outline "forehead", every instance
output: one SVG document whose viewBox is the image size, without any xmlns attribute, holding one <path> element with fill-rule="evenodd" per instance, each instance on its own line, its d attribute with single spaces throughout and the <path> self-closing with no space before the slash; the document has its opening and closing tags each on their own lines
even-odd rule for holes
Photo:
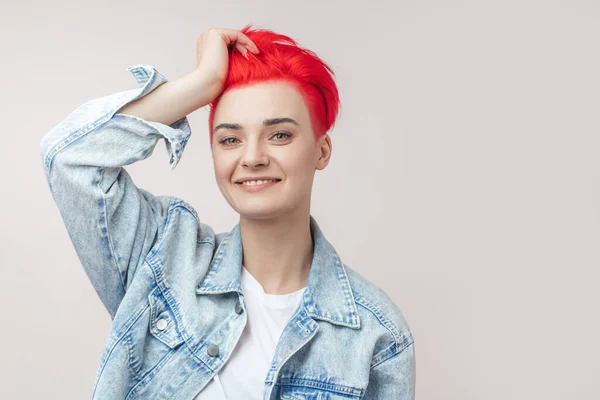
<svg viewBox="0 0 600 400">
<path fill-rule="evenodd" d="M 263 82 L 228 90 L 222 96 L 215 111 L 214 120 L 215 125 L 222 122 L 245 124 L 262 124 L 263 119 L 288 117 L 293 118 L 301 124 L 309 122 L 309 114 L 303 98 L 294 86 L 286 82 L 278 81 L 276 82 Z"/>
</svg>

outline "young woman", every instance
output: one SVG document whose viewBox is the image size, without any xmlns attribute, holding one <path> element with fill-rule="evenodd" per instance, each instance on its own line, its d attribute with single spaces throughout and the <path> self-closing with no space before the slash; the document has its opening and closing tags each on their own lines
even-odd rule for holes
<svg viewBox="0 0 600 400">
<path fill-rule="evenodd" d="M 128 68 L 140 87 L 89 101 L 81 106 L 43 137 L 40 150 L 48 183 L 81 263 L 114 322 L 96 375 L 93 399 L 411 399 L 415 398 L 415 354 L 413 338 L 403 315 L 386 293 L 343 263 L 309 212 L 314 172 L 326 168 L 333 150 L 328 132 L 334 124 L 340 103 L 332 72 L 322 60 L 287 36 L 248 27 L 241 30 L 211 29 L 199 36 L 197 68 L 191 73 L 170 83 L 152 66 L 139 65 Z M 174 169 L 191 134 L 186 115 L 209 104 L 210 139 L 216 179 L 223 196 L 240 217 L 239 222 L 230 232 L 216 234 L 191 205 L 176 197 L 154 195 L 136 186 L 124 166 L 149 157 L 159 139 L 164 138 Z"/>
</svg>

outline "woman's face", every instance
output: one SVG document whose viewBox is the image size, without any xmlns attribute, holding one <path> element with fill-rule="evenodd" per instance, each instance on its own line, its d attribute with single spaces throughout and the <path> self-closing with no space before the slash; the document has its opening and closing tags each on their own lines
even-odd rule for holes
<svg viewBox="0 0 600 400">
<path fill-rule="evenodd" d="M 299 210 L 310 211 L 310 198 L 315 171 L 323 169 L 328 163 L 331 151 L 331 141 L 326 133 L 315 143 L 309 112 L 299 92 L 290 84 L 283 82 L 268 82 L 226 91 L 221 98 L 214 115 L 214 133 L 212 150 L 215 173 L 218 186 L 228 203 L 243 217 L 253 219 L 265 219 L 274 218 Z M 241 186 L 240 180 L 266 177 L 279 180 L 264 186 Z"/>
</svg>

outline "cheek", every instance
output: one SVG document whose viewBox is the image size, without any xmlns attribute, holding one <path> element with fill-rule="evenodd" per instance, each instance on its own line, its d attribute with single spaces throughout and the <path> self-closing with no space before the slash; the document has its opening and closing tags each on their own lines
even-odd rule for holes
<svg viewBox="0 0 600 400">
<path fill-rule="evenodd" d="M 216 154 L 213 159 L 213 164 L 216 178 L 219 180 L 225 179 L 226 180 L 230 179 L 233 172 L 233 167 L 234 163 L 231 158 L 221 154 Z"/>
<path fill-rule="evenodd" d="M 314 160 L 311 151 L 305 151 L 303 152 L 295 152 L 286 156 L 287 157 L 282 158 L 281 163 L 287 176 L 295 179 L 304 181 L 312 179 L 312 175 L 314 171 Z"/>
</svg>

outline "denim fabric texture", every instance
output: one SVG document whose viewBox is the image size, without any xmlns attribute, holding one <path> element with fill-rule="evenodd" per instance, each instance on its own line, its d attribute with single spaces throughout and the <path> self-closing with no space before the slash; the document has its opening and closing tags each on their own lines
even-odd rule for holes
<svg viewBox="0 0 600 400">
<path fill-rule="evenodd" d="M 201 219 L 193 207 L 178 197 L 154 195 L 136 186 L 124 166 L 149 157 L 159 139 L 164 139 L 172 170 L 176 167 L 191 133 L 187 116 L 168 126 L 116 112 L 123 106 L 149 93 L 167 80 L 153 66 L 140 64 L 127 68 L 137 82 L 136 88 L 88 101 L 77 108 L 42 138 L 40 152 L 47 182 L 79 259 L 97 294 L 110 314 L 112 324 L 95 378 L 91 399 L 192 399 L 226 363 L 247 321 L 240 281 L 242 246 L 239 223 L 229 232 L 217 233 Z M 314 257 L 305 292 L 298 307 L 282 333 L 264 383 L 264 399 L 393 399 L 406 400 L 415 398 L 415 352 L 413 336 L 402 313 L 386 293 L 344 264 L 311 215 L 310 226 L 314 244 Z"/>
</svg>

